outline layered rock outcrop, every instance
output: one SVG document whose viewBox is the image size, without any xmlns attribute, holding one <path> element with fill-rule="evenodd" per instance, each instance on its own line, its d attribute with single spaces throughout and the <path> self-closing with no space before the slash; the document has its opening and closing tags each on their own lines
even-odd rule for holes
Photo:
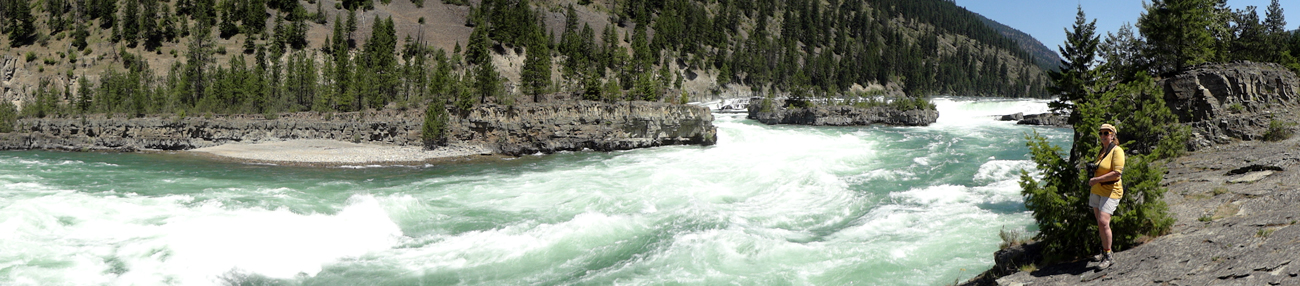
<svg viewBox="0 0 1300 286">
<path fill-rule="evenodd" d="M 1181 122 L 1193 127 L 1192 146 L 1197 149 L 1238 140 L 1261 140 L 1269 128 L 1270 120 L 1292 121 L 1292 109 L 1296 107 L 1297 92 L 1300 88 L 1300 79 L 1291 71 L 1280 65 L 1268 63 L 1235 62 L 1231 63 L 1205 64 L 1193 67 L 1184 72 L 1162 80 L 1166 103 Z"/>
<path fill-rule="evenodd" d="M 80 117 L 20 119 L 15 132 L 0 135 L 0 149 L 112 150 L 117 151 L 156 150 L 185 150 L 219 145 L 234 142 L 255 142 L 300 139 L 323 139 L 405 146 L 421 146 L 422 110 L 386 110 L 377 112 L 324 114 L 312 112 L 290 113 L 271 119 L 258 115 L 220 115 L 126 118 L 95 115 Z M 483 146 L 503 154 L 514 155 L 588 149 L 604 151 L 682 144 L 710 145 L 716 142 L 716 129 L 712 124 L 712 116 L 705 107 L 644 102 L 607 103 L 583 101 L 512 105 L 480 105 L 468 111 L 454 111 L 447 130 L 448 144 Z"/>
<path fill-rule="evenodd" d="M 482 105 L 460 116 L 460 120 L 449 127 L 449 141 L 484 144 L 503 154 L 518 155 L 542 152 L 573 151 L 587 149 L 602 151 L 619 150 L 681 144 L 710 145 L 716 143 L 716 128 L 712 124 L 713 117 L 707 107 L 644 102 L 605 103 L 590 101 L 574 101 L 553 103 L 523 104 L 514 106 Z"/>
<path fill-rule="evenodd" d="M 856 126 L 878 124 L 905 126 L 926 126 L 937 121 L 939 115 L 937 110 L 929 109 L 917 109 L 904 111 L 888 107 L 881 106 L 868 108 L 862 108 L 850 106 L 819 106 L 803 108 L 788 108 L 781 106 L 772 107 L 770 111 L 763 111 L 761 107 L 761 101 L 754 101 L 749 105 L 747 118 L 756 120 L 768 125 L 779 124 L 812 125 L 817 126 Z"/>
<path fill-rule="evenodd" d="M 998 120 L 1003 121 L 1016 121 L 1017 124 L 1024 125 L 1047 126 L 1051 127 L 1066 128 L 1071 127 L 1067 121 L 1067 115 L 1058 114 L 1049 112 L 1048 113 L 1028 114 L 1018 113 L 1000 116 Z"/>
</svg>

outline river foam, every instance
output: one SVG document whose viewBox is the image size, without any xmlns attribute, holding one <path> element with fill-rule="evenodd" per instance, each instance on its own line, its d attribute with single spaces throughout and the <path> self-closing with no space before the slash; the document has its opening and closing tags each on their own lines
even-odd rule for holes
<svg viewBox="0 0 1300 286">
<path fill-rule="evenodd" d="M 329 285 L 349 284 L 498 285 L 547 284 L 578 285 L 744 284 L 753 285 L 935 285 L 971 277 L 990 264 L 999 228 L 1029 230 L 1033 218 L 1024 210 L 1017 183 L 1022 169 L 1032 169 L 1022 135 L 1037 130 L 1058 144 L 1069 137 L 1068 131 L 1020 126 L 994 120 L 993 115 L 1045 110 L 1045 100 L 935 99 L 942 115 L 931 127 L 839 127 L 767 126 L 744 119 L 742 115 L 716 114 L 717 146 L 679 146 L 615 152 L 569 152 L 488 162 L 396 168 L 324 169 L 208 163 L 154 155 L 41 152 L 35 151 L 0 153 L 0 275 L 0 285 L 212 285 L 250 283 Z"/>
</svg>

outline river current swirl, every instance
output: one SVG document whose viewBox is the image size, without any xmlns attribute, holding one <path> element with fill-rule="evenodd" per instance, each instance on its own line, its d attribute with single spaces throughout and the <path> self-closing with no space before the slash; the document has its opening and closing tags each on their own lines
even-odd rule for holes
<svg viewBox="0 0 1300 286">
<path fill-rule="evenodd" d="M 990 115 L 1046 112 L 1046 101 L 936 98 L 941 118 L 928 127 L 841 127 L 767 126 L 737 115 L 716 114 L 717 146 L 676 146 L 616 152 L 575 152 L 428 166 L 390 167 L 308 168 L 214 162 L 183 154 L 139 154 L 0 151 L 0 285 L 215 285 L 247 283 L 298 285 L 939 285 L 967 279 L 990 267 L 1001 229 L 1033 231 L 1033 220 L 1024 207 L 1017 183 L 1021 169 L 1033 170 L 1023 136 L 1036 131 L 1058 145 L 1068 144 L 1070 130 L 1021 126 L 995 120 Z"/>
</svg>

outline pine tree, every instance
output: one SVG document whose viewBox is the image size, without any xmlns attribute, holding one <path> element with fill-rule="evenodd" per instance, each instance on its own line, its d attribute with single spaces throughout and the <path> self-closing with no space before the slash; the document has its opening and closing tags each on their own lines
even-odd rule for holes
<svg viewBox="0 0 1300 286">
<path fill-rule="evenodd" d="M 356 15 L 356 10 L 349 10 L 346 25 L 346 38 L 347 48 L 351 49 L 355 47 L 355 40 L 352 35 L 357 31 L 358 27 Z"/>
<path fill-rule="evenodd" d="M 534 103 L 538 101 L 538 96 L 543 93 L 549 88 L 551 81 L 551 58 L 548 45 L 542 44 L 535 44 L 527 49 L 527 57 L 525 61 L 521 76 L 521 80 L 524 88 L 525 94 L 532 95 Z M 540 34 L 540 29 L 536 31 Z"/>
<path fill-rule="evenodd" d="M 1267 61 L 1268 56 L 1269 44 L 1266 27 L 1260 23 L 1254 6 L 1248 6 L 1246 9 L 1237 11 L 1233 13 L 1233 22 L 1234 22 L 1232 34 L 1234 36 L 1229 43 L 1228 47 L 1230 53 L 1229 60 Z"/>
<path fill-rule="evenodd" d="M 495 67 L 491 62 L 486 62 L 479 65 L 475 73 L 475 87 L 480 99 L 478 103 L 486 103 L 487 98 L 491 97 L 495 98 L 500 95 L 501 89 L 500 76 Z"/>
<path fill-rule="evenodd" d="M 313 21 L 318 24 L 322 25 L 326 23 L 327 19 L 322 5 L 323 1 L 317 0 L 316 3 L 316 11 L 313 15 Z"/>
<path fill-rule="evenodd" d="M 1058 99 L 1049 104 L 1054 111 L 1071 110 L 1073 106 L 1087 101 L 1091 92 L 1090 88 L 1094 85 L 1097 76 L 1093 68 L 1093 63 L 1099 42 L 1099 36 L 1095 35 L 1095 20 L 1088 22 L 1080 5 L 1073 26 L 1073 31 L 1067 30 L 1065 47 L 1058 47 L 1062 56 L 1061 65 L 1061 70 L 1048 72 L 1054 84 L 1048 90 L 1058 95 Z M 985 67 L 993 62 L 985 61 Z"/>
<path fill-rule="evenodd" d="M 185 77 L 182 95 L 182 103 L 186 106 L 195 106 L 205 97 L 209 82 L 207 66 L 213 60 L 211 56 L 212 50 L 214 44 L 211 36 L 210 27 L 206 22 L 198 21 L 194 27 L 188 47 L 187 58 L 185 70 Z"/>
<path fill-rule="evenodd" d="M 26 0 L 0 0 L 7 2 L 5 16 L 10 18 L 0 23 L 5 33 L 9 35 L 10 43 L 11 47 L 16 47 L 31 43 L 35 35 L 35 19 L 31 12 L 30 3 Z"/>
<path fill-rule="evenodd" d="M 349 48 L 348 32 L 345 27 L 342 20 L 342 12 L 335 17 L 335 25 L 333 31 L 333 44 L 332 51 L 334 82 L 334 88 L 333 92 L 337 101 L 336 105 L 340 110 L 345 111 L 353 108 L 355 104 L 352 99 L 353 81 L 353 68 Z"/>
<path fill-rule="evenodd" d="M 1165 73 L 1213 60 L 1217 52 L 1215 48 L 1215 37 L 1208 28 L 1216 25 L 1215 17 L 1216 0 L 1152 0 L 1137 22 L 1137 27 L 1148 40 L 1147 48 L 1145 55 L 1152 60 L 1152 69 L 1159 73 Z"/>
<path fill-rule="evenodd" d="M 71 21 L 71 17 L 66 17 L 65 15 L 70 8 L 69 1 L 65 0 L 45 0 L 45 11 L 49 15 L 46 24 L 52 34 L 56 34 L 67 29 L 68 25 Z"/>
<path fill-rule="evenodd" d="M 365 44 L 363 53 L 367 63 L 366 69 L 368 73 L 367 77 L 373 79 L 372 86 L 376 92 L 369 95 L 377 97 L 371 101 L 379 106 L 393 99 L 396 94 L 398 82 L 396 71 L 397 66 L 395 54 L 396 48 L 395 31 L 392 19 L 382 20 L 376 14 L 372 28 L 371 37 Z"/>
<path fill-rule="evenodd" d="M 429 104 L 426 108 L 424 123 L 421 132 L 421 136 L 425 149 L 433 149 L 446 144 L 446 139 L 445 132 L 448 122 L 449 117 L 444 103 L 435 101 Z"/>
<path fill-rule="evenodd" d="M 616 62 L 616 51 L 622 50 L 622 48 L 619 44 L 620 40 L 617 32 L 613 25 L 606 25 L 604 32 L 602 34 L 602 40 L 604 43 L 604 47 L 600 53 L 600 60 L 598 63 L 598 74 L 604 77 L 606 68 L 614 69 L 623 64 L 620 62 Z"/>
<path fill-rule="evenodd" d="M 1273 34 L 1286 32 L 1286 24 L 1285 16 L 1283 12 L 1284 10 L 1281 6 L 1279 0 L 1272 0 L 1266 11 L 1266 16 L 1264 22 L 1267 32 Z"/>
<path fill-rule="evenodd" d="M 122 40 L 132 47 L 136 46 L 137 42 L 137 38 L 140 33 L 140 28 L 141 18 L 139 14 L 139 2 L 135 0 L 124 0 L 123 4 L 125 5 L 122 18 Z"/>
<path fill-rule="evenodd" d="M 1290 61 L 1294 61 L 1294 59 L 1284 59 L 1283 52 L 1287 50 L 1287 43 L 1290 35 L 1286 29 L 1286 25 L 1285 16 L 1282 8 L 1278 0 L 1272 0 L 1266 11 L 1264 23 L 1266 34 L 1266 60 L 1273 62 L 1286 63 Z M 1290 56 L 1297 56 L 1294 54 L 1286 53 Z"/>
<path fill-rule="evenodd" d="M 469 64 L 474 65 L 482 65 L 490 60 L 489 47 L 491 44 L 491 40 L 488 36 L 488 28 L 486 24 L 480 23 L 480 25 L 476 25 L 471 32 L 465 56 Z"/>
<path fill-rule="evenodd" d="M 244 5 L 237 8 L 240 12 L 242 19 L 240 19 L 242 26 L 242 32 L 248 34 L 260 33 L 264 31 L 268 15 L 266 12 L 266 0 L 241 0 Z"/>
<path fill-rule="evenodd" d="M 1107 37 L 1103 43 L 1099 45 L 1098 50 L 1099 56 L 1104 63 L 1099 69 L 1104 73 L 1103 78 L 1118 82 L 1127 82 L 1133 79 L 1137 72 L 1145 70 L 1147 65 L 1146 60 L 1141 54 L 1144 43 L 1134 35 L 1131 25 L 1126 23 L 1115 33 L 1108 33 Z M 1022 76 L 1027 72 L 1021 72 Z"/>
<path fill-rule="evenodd" d="M 91 103 L 91 98 L 93 98 L 93 89 L 87 77 L 83 74 L 78 80 L 78 87 L 76 108 L 79 113 L 86 113 L 90 111 Z"/>
<path fill-rule="evenodd" d="M 642 25 L 638 25 L 634 30 L 635 31 L 632 37 L 633 58 L 634 68 L 636 72 L 640 72 L 649 69 L 653 62 L 655 62 L 655 56 L 652 52 L 649 46 L 646 28 Z"/>
<path fill-rule="evenodd" d="M 145 49 L 151 51 L 155 50 L 162 45 L 164 31 L 159 22 L 164 15 L 161 15 L 158 0 L 139 0 L 138 2 L 141 7 L 140 28 L 140 37 L 144 42 Z"/>
<path fill-rule="evenodd" d="M 444 50 L 438 49 L 434 55 L 434 63 L 436 67 L 429 81 L 429 93 L 436 95 L 447 95 L 448 91 L 450 87 L 453 75 L 450 61 L 447 57 Z"/>
<path fill-rule="evenodd" d="M 86 40 L 89 35 L 89 33 L 85 24 L 81 22 L 77 22 L 73 35 L 73 40 L 72 45 L 77 48 L 78 51 L 84 51 L 88 44 Z"/>
<path fill-rule="evenodd" d="M 235 6 L 235 0 L 223 0 L 219 7 L 221 19 L 218 28 L 220 38 L 227 39 L 239 33 L 240 29 L 235 23 L 240 17 Z"/>
</svg>

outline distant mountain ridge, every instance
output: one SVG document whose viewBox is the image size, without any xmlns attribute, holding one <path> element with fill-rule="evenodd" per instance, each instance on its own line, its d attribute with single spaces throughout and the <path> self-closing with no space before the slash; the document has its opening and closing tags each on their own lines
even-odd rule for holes
<svg viewBox="0 0 1300 286">
<path fill-rule="evenodd" d="M 1033 37 L 1019 30 L 993 20 L 977 13 L 974 13 L 988 26 L 994 29 L 1006 37 L 1016 41 L 1023 50 L 1030 53 L 1036 63 L 1045 70 L 1054 70 L 1059 67 L 1061 59 L 1059 55 L 1052 49 Z"/>
</svg>

